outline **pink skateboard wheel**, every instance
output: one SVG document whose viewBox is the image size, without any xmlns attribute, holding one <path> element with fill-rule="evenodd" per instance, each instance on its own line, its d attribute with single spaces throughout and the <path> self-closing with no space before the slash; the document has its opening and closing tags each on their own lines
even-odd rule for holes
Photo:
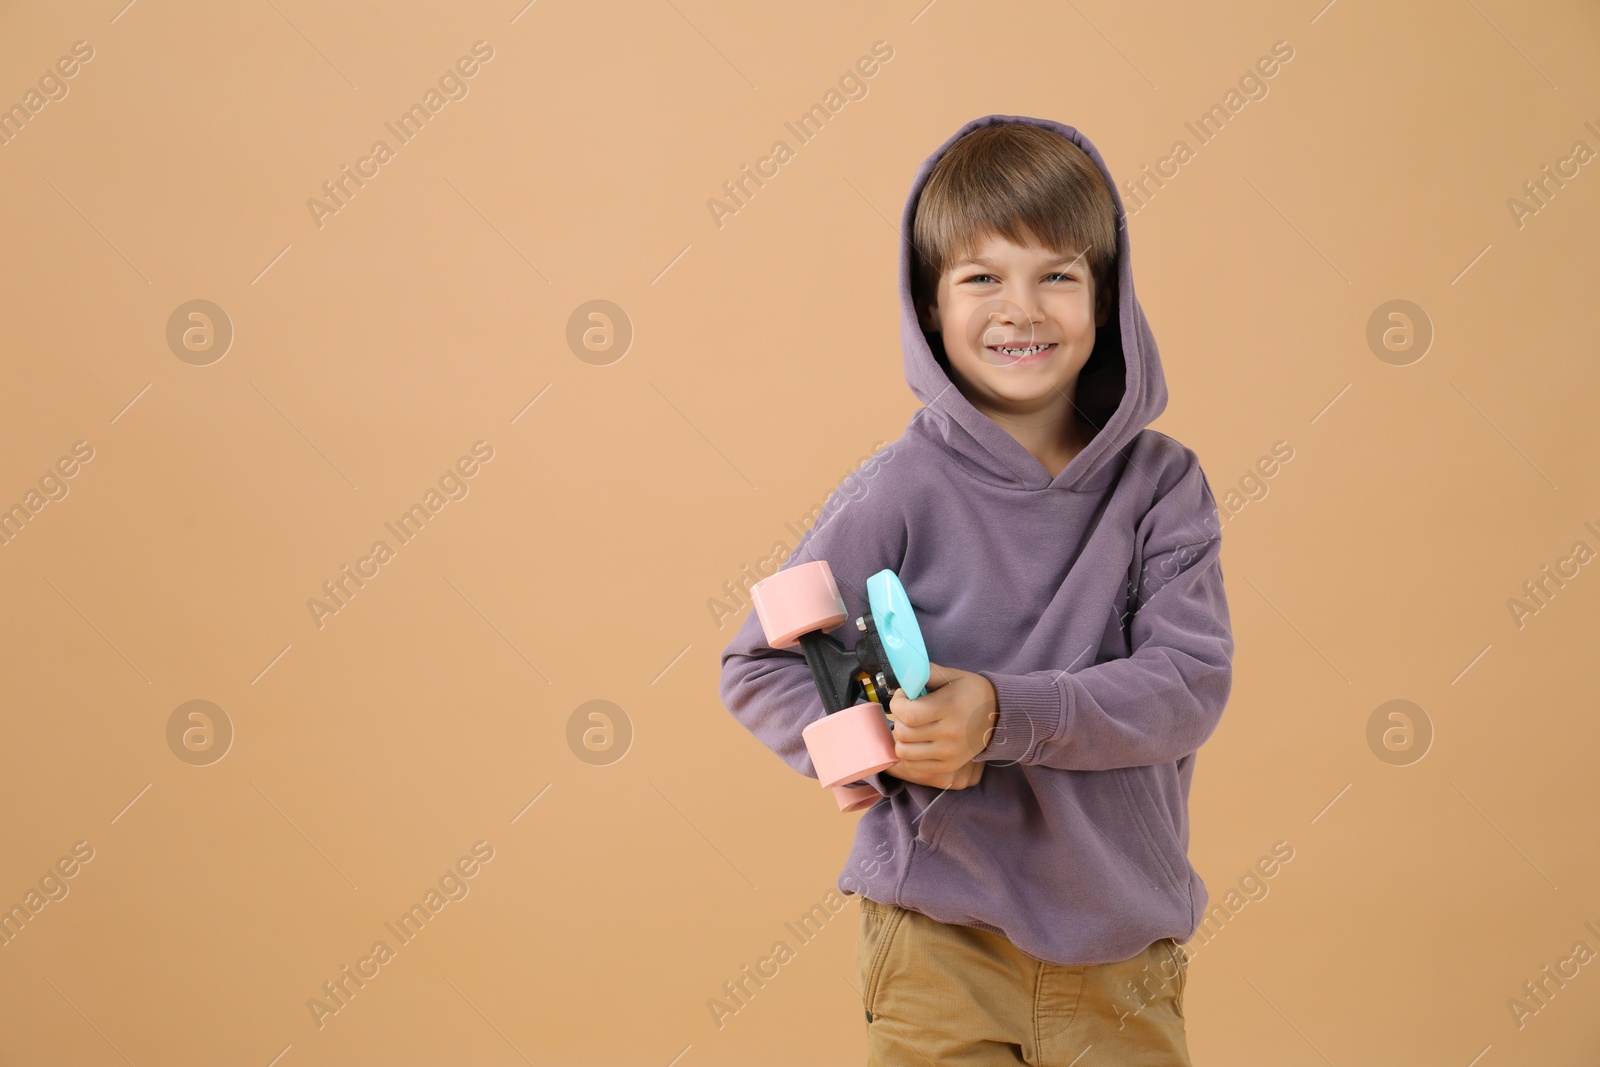
<svg viewBox="0 0 1600 1067">
<path fill-rule="evenodd" d="M 815 631 L 826 633 L 844 623 L 848 613 L 826 560 L 819 560 L 782 570 L 756 583 L 751 589 L 751 597 L 769 645 L 775 649 L 793 646 L 801 635 Z"/>
<path fill-rule="evenodd" d="M 803 729 L 802 735 L 822 787 L 828 788 L 856 781 L 868 775 L 888 768 L 898 762 L 891 731 L 878 704 L 865 702 L 816 720 Z"/>
<path fill-rule="evenodd" d="M 860 785 L 840 785 L 832 788 L 841 812 L 851 812 L 869 807 L 885 796 L 869 783 Z"/>
</svg>

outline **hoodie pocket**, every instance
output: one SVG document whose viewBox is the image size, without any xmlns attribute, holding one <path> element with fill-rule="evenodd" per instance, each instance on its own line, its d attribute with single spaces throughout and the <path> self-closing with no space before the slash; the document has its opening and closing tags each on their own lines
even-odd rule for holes
<svg viewBox="0 0 1600 1067">
<path fill-rule="evenodd" d="M 1181 898 L 1188 895 L 1189 867 L 1188 858 L 1179 847 L 1173 827 L 1156 798 L 1150 791 L 1142 775 L 1152 769 L 1144 767 L 1117 768 L 1118 778 L 1142 836 L 1153 854 L 1175 895 Z"/>
<path fill-rule="evenodd" d="M 936 846 L 938 835 L 947 816 L 954 806 L 951 791 L 944 791 L 935 796 L 929 804 L 916 819 L 916 840 L 927 846 L 930 851 Z"/>
<path fill-rule="evenodd" d="M 937 850 L 942 836 L 954 810 L 963 803 L 971 801 L 970 794 L 982 791 L 986 782 L 981 778 L 977 784 L 961 790 L 939 790 L 916 822 L 916 840 L 926 845 L 929 852 Z M 986 770 L 985 777 L 994 772 Z"/>
</svg>

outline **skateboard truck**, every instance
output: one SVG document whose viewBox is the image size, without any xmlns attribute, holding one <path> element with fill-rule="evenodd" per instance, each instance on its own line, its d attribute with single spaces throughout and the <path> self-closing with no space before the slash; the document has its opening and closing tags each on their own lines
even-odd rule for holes
<svg viewBox="0 0 1600 1067">
<path fill-rule="evenodd" d="M 924 693 L 931 667 L 916 618 L 902 584 L 891 569 L 882 570 L 867 579 L 868 611 L 854 619 L 861 638 L 852 650 L 827 633 L 844 623 L 849 616 L 827 562 L 819 560 L 783 570 L 753 585 L 751 598 L 771 648 L 801 647 L 826 713 L 801 732 L 823 788 L 832 788 L 841 811 L 860 810 L 883 798 L 880 792 L 863 778 L 898 763 L 886 712 L 896 688 L 914 700 Z"/>
</svg>

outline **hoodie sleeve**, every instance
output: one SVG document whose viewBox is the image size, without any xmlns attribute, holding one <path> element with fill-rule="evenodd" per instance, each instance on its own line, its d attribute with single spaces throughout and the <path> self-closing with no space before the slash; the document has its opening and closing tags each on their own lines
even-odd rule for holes
<svg viewBox="0 0 1600 1067">
<path fill-rule="evenodd" d="M 800 732 L 826 712 L 800 648 L 775 649 L 768 645 L 757 614 L 751 609 L 736 635 L 721 653 L 720 699 L 737 720 L 792 769 L 813 779 L 818 778 Z M 907 541 L 906 523 L 887 482 L 861 477 L 866 468 L 851 473 L 830 496 L 820 515 L 779 570 L 820 559 L 828 563 L 852 620 L 866 610 L 866 579 L 884 568 L 898 569 L 903 560 Z M 899 791 L 905 782 L 880 772 L 865 779 L 886 796 Z M 851 649 L 859 636 L 849 620 L 830 634 Z"/>
<path fill-rule="evenodd" d="M 1143 564 L 1130 610 L 1130 655 L 1076 670 L 1056 670 L 1014 674 L 978 671 L 995 685 L 999 712 L 994 735 L 976 760 L 1079 770 L 1098 770 L 1172 762 L 1197 750 L 1216 728 L 1231 689 L 1233 640 L 1225 595 L 1213 496 L 1193 451 L 1185 450 L 1188 459 L 1179 479 L 1157 500 L 1143 522 Z"/>
</svg>

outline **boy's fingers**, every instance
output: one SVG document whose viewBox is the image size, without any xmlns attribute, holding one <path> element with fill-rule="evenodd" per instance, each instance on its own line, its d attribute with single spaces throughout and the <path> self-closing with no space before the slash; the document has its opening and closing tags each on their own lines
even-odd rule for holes
<svg viewBox="0 0 1600 1067">
<path fill-rule="evenodd" d="M 905 695 L 903 690 L 897 689 L 891 699 L 890 711 L 897 723 L 909 726 L 922 726 L 941 718 L 943 713 L 942 700 L 936 698 L 934 694 L 927 694 L 914 701 Z"/>
<path fill-rule="evenodd" d="M 930 676 L 926 687 L 929 692 L 939 689 L 953 681 L 957 672 L 953 669 L 944 668 L 937 664 L 930 662 Z"/>
<path fill-rule="evenodd" d="M 910 742 L 926 742 L 944 739 L 956 740 L 951 727 L 945 723 L 945 715 L 936 708 L 931 713 L 927 707 L 914 707 L 905 715 L 895 711 L 895 725 L 891 733 L 895 739 Z"/>
<path fill-rule="evenodd" d="M 895 754 L 900 760 L 912 763 L 931 764 L 948 761 L 948 747 L 932 741 L 903 741 L 897 739 L 895 743 Z"/>
<path fill-rule="evenodd" d="M 910 742 L 895 740 L 895 754 L 900 760 L 915 762 L 929 759 L 928 749 L 932 747 L 933 742 Z"/>
<path fill-rule="evenodd" d="M 920 710 L 909 713 L 894 711 L 895 722 L 891 732 L 894 741 L 924 741 L 929 739 L 919 735 L 927 729 L 914 718 L 920 716 Z"/>
<path fill-rule="evenodd" d="M 904 693 L 903 689 L 896 688 L 891 695 L 889 703 L 889 711 L 899 723 L 903 718 L 903 709 L 907 707 L 910 702 Z"/>
</svg>

